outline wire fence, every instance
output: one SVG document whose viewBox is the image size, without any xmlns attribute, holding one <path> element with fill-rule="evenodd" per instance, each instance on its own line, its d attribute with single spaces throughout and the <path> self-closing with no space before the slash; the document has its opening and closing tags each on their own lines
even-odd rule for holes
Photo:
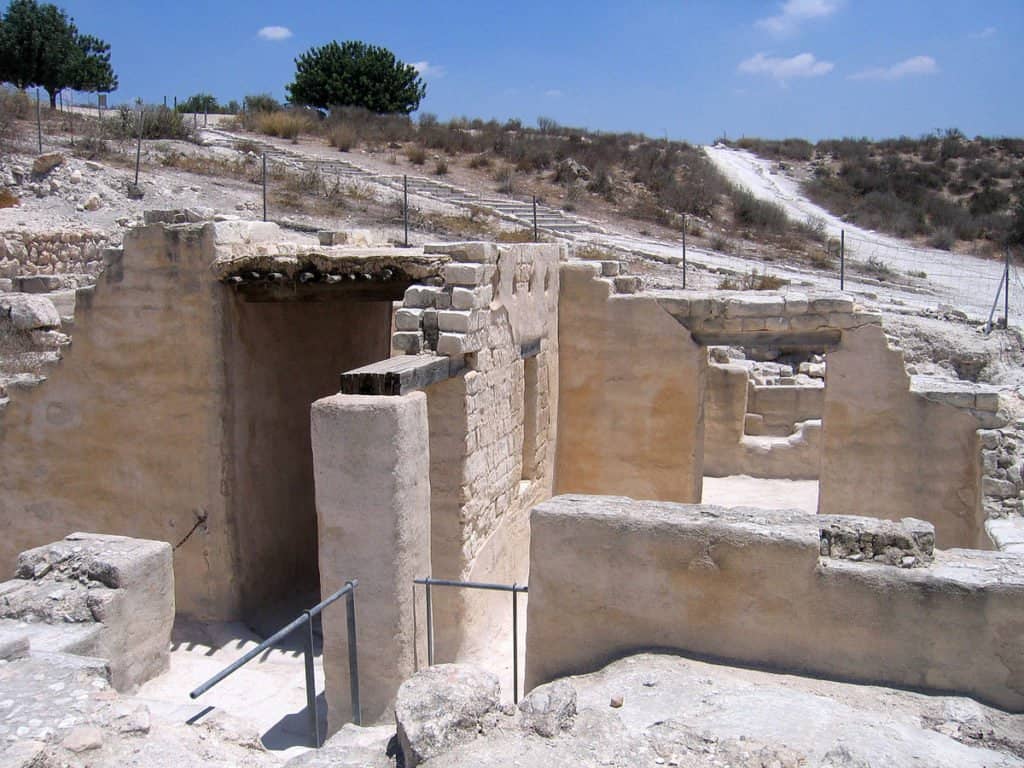
<svg viewBox="0 0 1024 768">
<path fill-rule="evenodd" d="M 898 284 L 908 289 L 920 288 L 932 291 L 948 305 L 975 316 L 988 317 L 994 304 L 1001 314 L 1008 310 L 1011 315 L 1021 317 L 1024 310 L 1024 291 L 1019 290 L 1020 279 L 1013 256 L 1008 249 L 989 258 L 970 254 L 915 247 L 886 238 L 868 238 L 858 234 L 844 233 L 843 258 L 849 279 L 873 278 L 882 283 Z M 1010 276 L 1007 295 L 1007 272 Z"/>
</svg>

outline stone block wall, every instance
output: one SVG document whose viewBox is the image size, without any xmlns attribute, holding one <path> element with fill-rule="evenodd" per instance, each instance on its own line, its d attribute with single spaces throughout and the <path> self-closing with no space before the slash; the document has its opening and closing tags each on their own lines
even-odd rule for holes
<svg viewBox="0 0 1024 768">
<path fill-rule="evenodd" d="M 559 376 L 558 304 L 561 246 L 528 244 L 500 246 L 487 243 L 426 245 L 425 253 L 451 257 L 437 284 L 410 287 L 395 317 L 394 350 L 399 353 L 435 353 L 451 357 L 466 369 L 453 379 L 428 387 L 431 473 L 431 571 L 436 578 L 509 582 L 526 580 L 528 536 L 527 510 L 552 493 Z M 508 607 L 491 595 L 462 591 L 434 593 L 437 660 L 464 658 L 487 646 L 491 637 L 506 630 Z"/>
<path fill-rule="evenodd" d="M 634 501 L 626 498 L 561 496 L 539 505 L 533 512 L 526 672 L 528 688 L 562 676 L 597 670 L 613 659 L 642 650 L 661 649 L 836 679 L 964 694 L 1012 711 L 1024 711 L 1024 638 L 1018 630 L 1024 602 L 1024 563 L 1019 556 L 996 552 L 934 550 L 932 527 L 920 520 L 891 522 L 862 517 L 823 517 L 803 512 L 744 509 Z M 861 509 L 872 516 L 878 494 L 868 494 Z"/>
<path fill-rule="evenodd" d="M 111 244 L 108 233 L 96 230 L 70 231 L 39 232 L 17 231 L 0 232 L 0 278 L 13 278 L 19 275 L 54 275 L 72 273 L 98 275 L 104 267 L 102 253 L 103 249 Z"/>
</svg>

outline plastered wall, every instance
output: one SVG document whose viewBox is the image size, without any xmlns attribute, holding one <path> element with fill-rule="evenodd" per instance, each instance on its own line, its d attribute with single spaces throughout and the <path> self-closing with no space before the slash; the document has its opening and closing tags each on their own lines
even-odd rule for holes
<svg viewBox="0 0 1024 768">
<path fill-rule="evenodd" d="M 83 530 L 167 541 L 174 545 L 177 608 L 182 612 L 209 617 L 237 617 L 239 609 L 236 553 L 226 498 L 224 415 L 225 372 L 220 353 L 223 286 L 207 277 L 213 250 L 212 231 L 198 227 L 166 228 L 157 226 L 135 229 L 126 235 L 124 260 L 108 267 L 92 294 L 80 295 L 72 345 L 59 365 L 47 371 L 48 381 L 18 396 L 0 417 L 0 570 L 10 574 L 17 552 Z"/>
<path fill-rule="evenodd" d="M 224 342 L 228 391 L 225 402 L 231 431 L 230 489 L 229 512 L 236 536 L 244 615 L 269 633 L 278 628 L 260 621 L 268 606 L 285 601 L 293 602 L 291 614 L 316 602 L 319 591 L 317 534 L 309 412 L 313 401 L 337 392 L 339 373 L 386 356 L 390 341 L 391 302 L 377 301 L 283 302 L 249 302 L 227 293 Z M 280 623 L 282 615 L 269 617 Z"/>
<path fill-rule="evenodd" d="M 912 515 L 929 521 L 935 526 L 938 546 L 990 548 L 981 513 L 981 483 L 979 422 L 970 410 L 934 401 L 912 391 L 900 351 L 889 348 L 880 326 L 869 326 L 845 331 L 840 345 L 828 358 L 823 425 L 823 447 L 818 511 L 824 514 L 866 514 L 893 519 Z"/>
<path fill-rule="evenodd" d="M 563 264 L 559 324 L 560 369 L 559 434 L 555 485 L 558 493 L 611 493 L 651 499 L 699 501 L 703 475 L 705 351 L 655 299 L 643 294 L 615 294 L 613 281 L 600 278 L 601 265 L 583 262 Z"/>
<path fill-rule="evenodd" d="M 387 355 L 390 320 L 389 302 L 245 305 L 209 271 L 224 238 L 240 251 L 256 248 L 242 240 L 247 231 L 243 222 L 223 230 L 216 224 L 143 227 L 127 233 L 123 257 L 109 265 L 93 291 L 80 293 L 72 344 L 41 386 L 18 393 L 0 417 L 0 571 L 10 572 L 17 552 L 83 530 L 167 541 L 174 547 L 177 611 L 200 618 L 235 619 L 260 611 L 268 601 L 316 590 L 316 538 L 309 439 L 309 405 L 318 397 L 336 390 L 341 370 Z M 266 236 L 277 236 L 276 227 L 259 224 Z"/>
<path fill-rule="evenodd" d="M 1019 557 L 996 552 L 934 551 L 934 562 L 926 562 L 916 547 L 922 524 L 889 528 L 890 541 L 909 548 L 886 561 L 839 559 L 834 548 L 822 557 L 821 528 L 850 524 L 872 534 L 880 521 L 827 518 L 800 512 L 737 509 L 634 501 L 622 498 L 559 496 L 533 510 L 526 671 L 528 688 L 561 676 L 596 670 L 611 660 L 640 650 L 667 649 L 734 662 L 843 679 L 965 694 L 1013 711 L 1024 711 L 1024 640 L 1018 630 L 1024 601 L 1024 568 Z M 879 534 L 862 538 L 879 545 Z"/>
</svg>

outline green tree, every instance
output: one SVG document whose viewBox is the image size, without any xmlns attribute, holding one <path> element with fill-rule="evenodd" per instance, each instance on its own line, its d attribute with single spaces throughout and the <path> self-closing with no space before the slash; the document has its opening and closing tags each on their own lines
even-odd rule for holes
<svg viewBox="0 0 1024 768">
<path fill-rule="evenodd" d="M 34 86 L 41 86 L 48 92 L 51 108 L 56 105 L 57 95 L 66 88 L 94 92 L 108 92 L 116 89 L 118 82 L 110 63 L 110 46 L 95 36 L 81 34 L 70 17 L 54 4 L 41 4 L 34 0 L 12 0 L 0 21 L 0 82 L 9 82 L 22 89 Z"/>
<path fill-rule="evenodd" d="M 184 113 L 202 113 L 206 112 L 214 114 L 218 113 L 221 108 L 216 99 L 213 95 L 206 93 L 197 93 L 178 103 L 177 110 Z"/>
<path fill-rule="evenodd" d="M 323 46 L 312 48 L 297 59 L 295 81 L 286 88 L 293 104 L 326 109 L 335 106 L 351 106 L 362 107 L 379 114 L 390 113 L 408 113 L 417 109 L 426 92 L 426 86 L 414 67 L 399 60 L 387 49 L 358 41 L 332 42 Z"/>
</svg>

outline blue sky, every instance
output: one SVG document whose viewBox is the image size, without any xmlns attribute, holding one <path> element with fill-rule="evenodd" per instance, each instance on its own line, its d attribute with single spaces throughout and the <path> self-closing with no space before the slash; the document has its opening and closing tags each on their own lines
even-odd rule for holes
<svg viewBox="0 0 1024 768">
<path fill-rule="evenodd" d="M 807 137 L 915 135 L 956 126 L 969 135 L 1024 135 L 1024 0 L 818 0 L 627 2 L 560 0 L 475 1 L 281 2 L 227 0 L 156 2 L 149 0 L 59 0 L 81 29 L 110 41 L 121 86 L 113 100 L 182 98 L 199 91 L 213 92 L 221 101 L 267 91 L 281 98 L 294 72 L 294 58 L 309 47 L 333 40 L 358 39 L 391 48 L 401 59 L 421 66 L 429 89 L 420 110 L 448 117 L 519 118 L 532 125 L 538 116 L 597 130 L 630 130 L 702 143 L 720 136 Z"/>
</svg>

